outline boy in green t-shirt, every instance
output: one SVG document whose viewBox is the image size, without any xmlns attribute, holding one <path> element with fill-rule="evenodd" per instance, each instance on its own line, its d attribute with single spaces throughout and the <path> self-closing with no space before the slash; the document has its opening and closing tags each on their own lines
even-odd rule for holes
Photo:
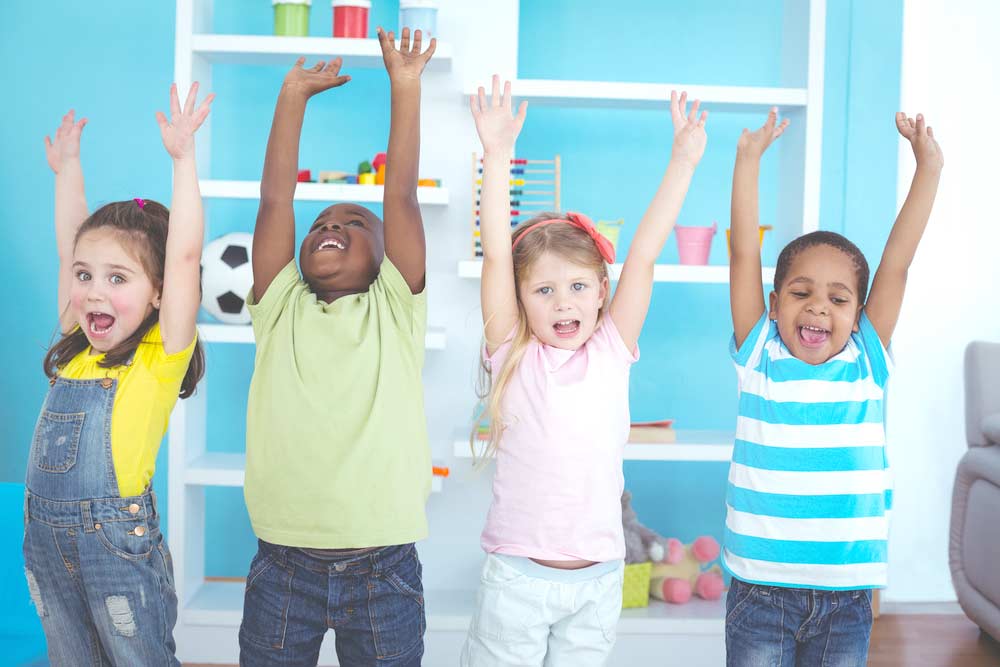
<svg viewBox="0 0 1000 667">
<path fill-rule="evenodd" d="M 420 77 L 435 48 L 435 40 L 421 53 L 421 31 L 403 30 L 399 49 L 380 27 L 378 34 L 391 86 L 391 118 L 383 201 L 385 223 L 363 206 L 342 203 L 326 208 L 314 222 L 300 247 L 301 278 L 294 259 L 294 198 L 301 127 L 307 102 L 314 94 L 346 84 L 350 78 L 340 75 L 341 58 L 306 69 L 301 58 L 285 78 L 279 95 L 266 153 L 252 259 L 254 282 L 249 304 L 258 349 L 248 403 L 245 495 L 251 522 L 260 542 L 247 579 L 243 620 L 240 631 L 241 665 L 316 665 L 325 631 L 333 627 L 340 664 L 419 665 L 423 651 L 424 611 L 420 565 L 413 542 L 428 535 L 424 507 L 430 488 L 430 462 L 421 386 L 426 321 L 424 232 L 416 195 L 419 151 Z"/>
</svg>

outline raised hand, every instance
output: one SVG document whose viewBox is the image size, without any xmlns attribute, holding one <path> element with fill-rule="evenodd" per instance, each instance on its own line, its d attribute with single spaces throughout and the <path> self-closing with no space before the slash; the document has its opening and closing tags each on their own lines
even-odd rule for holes
<svg viewBox="0 0 1000 667">
<path fill-rule="evenodd" d="M 688 113 L 686 109 L 687 101 L 687 93 L 683 91 L 678 99 L 677 91 L 671 91 L 670 109 L 674 128 L 674 138 L 671 159 L 683 161 L 694 167 L 700 160 L 706 147 L 707 137 L 704 127 L 709 113 L 704 111 L 698 116 L 700 101 L 696 99 Z"/>
<path fill-rule="evenodd" d="M 78 121 L 75 120 L 75 111 L 71 109 L 63 118 L 61 123 L 56 132 L 54 141 L 47 135 L 45 139 L 46 158 L 51 169 L 58 174 L 63 165 L 71 161 L 78 160 L 80 153 L 80 139 L 82 131 L 87 122 L 87 118 L 82 118 Z"/>
<path fill-rule="evenodd" d="M 420 30 L 414 31 L 412 43 L 409 28 L 403 27 L 399 48 L 395 48 L 395 38 L 392 30 L 387 34 L 382 28 L 378 26 L 377 33 L 383 56 L 384 63 L 391 81 L 418 80 L 424 68 L 436 49 L 436 38 L 432 38 L 426 51 L 421 52 L 422 42 L 422 35 Z"/>
<path fill-rule="evenodd" d="M 194 134 L 202 124 L 209 114 L 211 104 L 214 99 L 215 94 L 209 94 L 196 109 L 195 105 L 199 84 L 195 81 L 191 86 L 182 111 L 178 97 L 176 84 L 171 84 L 170 97 L 170 108 L 171 116 L 169 123 L 163 112 L 156 112 L 156 119 L 161 131 L 161 137 L 165 148 L 174 160 L 179 160 L 192 156 L 194 152 Z"/>
<path fill-rule="evenodd" d="M 500 95 L 498 74 L 492 78 L 492 92 L 489 102 L 487 100 L 484 87 L 479 87 L 478 94 L 470 97 L 470 106 L 479 136 L 485 152 L 512 150 L 526 117 L 527 101 L 521 102 L 516 116 L 512 114 L 511 93 L 511 85 L 509 81 L 505 82 L 502 96 Z"/>
<path fill-rule="evenodd" d="M 760 157 L 773 142 L 782 135 L 789 124 L 789 120 L 785 117 L 779 125 L 777 121 L 778 107 L 772 107 L 766 121 L 762 127 L 752 132 L 744 128 L 737 145 L 738 154 Z"/>
<path fill-rule="evenodd" d="M 896 112 L 896 125 L 900 134 L 911 143 L 918 166 L 923 166 L 939 168 L 943 167 L 944 160 L 942 152 L 934 137 L 932 128 L 926 125 L 924 116 L 918 113 L 915 120 L 906 116 L 905 112 Z"/>
<path fill-rule="evenodd" d="M 307 98 L 329 89 L 341 86 L 351 80 L 350 75 L 339 75 L 343 60 L 339 57 L 327 62 L 320 61 L 310 68 L 304 68 L 305 58 L 300 57 L 284 79 L 284 88 L 290 91 L 304 94 Z"/>
</svg>

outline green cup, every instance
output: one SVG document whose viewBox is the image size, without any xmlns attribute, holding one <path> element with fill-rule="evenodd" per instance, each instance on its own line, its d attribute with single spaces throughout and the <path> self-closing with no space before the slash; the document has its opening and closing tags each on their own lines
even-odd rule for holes
<svg viewBox="0 0 1000 667">
<path fill-rule="evenodd" d="M 274 12 L 274 34 L 280 36 L 308 36 L 308 31 L 311 0 L 273 0 Z"/>
</svg>

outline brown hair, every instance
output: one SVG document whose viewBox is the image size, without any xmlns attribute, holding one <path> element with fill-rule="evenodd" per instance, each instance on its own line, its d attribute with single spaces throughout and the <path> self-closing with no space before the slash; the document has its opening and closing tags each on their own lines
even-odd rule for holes
<svg viewBox="0 0 1000 667">
<path fill-rule="evenodd" d="M 779 254 L 775 270 L 774 283 L 775 291 L 780 291 L 792 262 L 800 252 L 808 248 L 820 245 L 826 245 L 841 251 L 850 258 L 854 267 L 857 283 L 859 304 L 864 305 L 867 294 L 869 279 L 869 266 L 863 253 L 857 246 L 845 237 L 837 233 L 823 230 L 811 232 L 798 237 L 786 245 Z"/>
<path fill-rule="evenodd" d="M 81 237 L 89 231 L 106 228 L 112 231 L 126 249 L 132 252 L 142 265 L 144 271 L 157 290 L 162 291 L 164 276 L 169 215 L 168 208 L 157 202 L 147 199 L 141 207 L 135 200 L 108 203 L 97 210 L 78 228 L 74 241 L 74 247 Z M 43 361 L 43 369 L 48 378 L 56 377 L 58 370 L 89 346 L 89 342 L 84 331 L 77 325 L 50 348 Z M 159 309 L 154 309 L 132 334 L 118 345 L 107 352 L 98 364 L 103 368 L 112 368 L 127 363 L 152 327 L 159 321 Z M 203 349 L 199 340 L 181 385 L 180 398 L 187 398 L 193 394 L 196 386 L 204 374 L 205 364 Z"/>
<path fill-rule="evenodd" d="M 477 387 L 480 409 L 470 437 L 470 444 L 475 458 L 475 445 L 480 425 L 489 419 L 489 435 L 482 458 L 476 464 L 481 465 L 494 455 L 505 427 L 502 420 L 501 407 L 503 396 L 531 338 L 531 333 L 520 295 L 520 286 L 528 277 L 536 262 L 546 253 L 551 253 L 581 266 L 593 269 L 602 281 L 608 278 L 607 267 L 593 239 L 584 231 L 570 224 L 551 224 L 528 230 L 535 223 L 565 217 L 560 213 L 546 212 L 520 224 L 512 231 L 512 244 L 516 243 L 512 256 L 518 312 L 518 319 L 507 358 L 499 370 L 491 368 L 485 360 L 481 360 Z M 598 323 L 603 318 L 608 302 L 607 297 L 598 312 Z M 497 347 L 502 341 L 485 341 Z"/>
</svg>

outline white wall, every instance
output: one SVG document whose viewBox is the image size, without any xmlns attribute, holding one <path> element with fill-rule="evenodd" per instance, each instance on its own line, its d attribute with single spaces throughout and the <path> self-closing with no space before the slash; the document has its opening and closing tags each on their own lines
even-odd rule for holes
<svg viewBox="0 0 1000 667">
<path fill-rule="evenodd" d="M 950 0 L 946 2 L 904 1 L 903 53 L 900 108 L 910 114 L 924 113 L 942 146 L 946 164 L 933 214 L 909 277 L 906 297 L 893 346 L 898 369 L 889 389 L 888 422 L 891 461 L 896 473 L 896 501 L 890 545 L 890 585 L 885 597 L 895 601 L 954 600 L 947 551 L 952 486 L 957 462 L 965 452 L 962 361 L 965 345 L 976 338 L 1000 341 L 1000 214 L 997 207 L 1000 136 L 993 116 L 1000 107 L 1000 43 L 995 32 L 1000 23 L 1000 4 L 992 0 Z M 908 144 L 900 141 L 898 199 L 901 204 L 908 190 L 915 160 Z"/>
</svg>

